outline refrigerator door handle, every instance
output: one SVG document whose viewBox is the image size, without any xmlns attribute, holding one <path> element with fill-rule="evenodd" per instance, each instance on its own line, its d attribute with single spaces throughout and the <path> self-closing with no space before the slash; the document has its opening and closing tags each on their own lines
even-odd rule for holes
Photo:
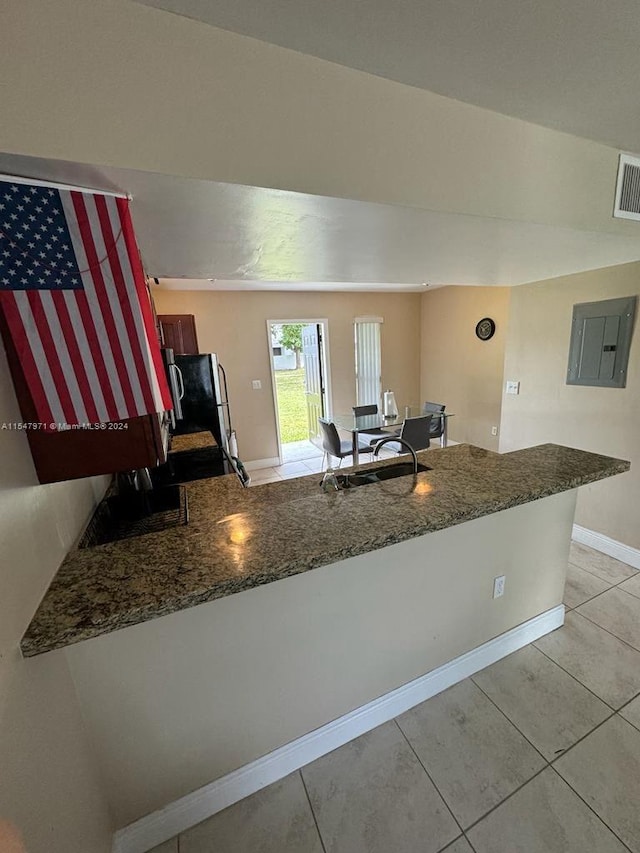
<svg viewBox="0 0 640 853">
<path fill-rule="evenodd" d="M 180 400 L 184 399 L 185 391 L 184 382 L 182 372 L 175 362 L 172 366 L 174 367 L 178 375 L 180 388 L 178 398 Z"/>
</svg>

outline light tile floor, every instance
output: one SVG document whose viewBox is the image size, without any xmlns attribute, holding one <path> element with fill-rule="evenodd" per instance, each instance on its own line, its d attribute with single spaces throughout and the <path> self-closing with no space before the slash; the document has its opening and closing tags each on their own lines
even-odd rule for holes
<svg viewBox="0 0 640 853">
<path fill-rule="evenodd" d="M 283 465 L 250 470 L 251 486 L 304 476 L 322 471 L 323 451 L 309 441 L 300 441 L 282 445 Z M 382 448 L 379 458 L 392 458 L 396 453 Z M 353 464 L 351 455 L 343 459 L 341 467 L 347 467 Z M 370 457 L 364 461 L 371 461 Z M 338 464 L 334 458 L 334 465 Z"/>
<path fill-rule="evenodd" d="M 640 853 L 640 580 L 640 571 L 574 542 L 571 549 L 565 604 L 568 610 L 563 627 L 378 728 L 362 736 L 162 845 L 155 853 L 487 853 Z"/>
</svg>

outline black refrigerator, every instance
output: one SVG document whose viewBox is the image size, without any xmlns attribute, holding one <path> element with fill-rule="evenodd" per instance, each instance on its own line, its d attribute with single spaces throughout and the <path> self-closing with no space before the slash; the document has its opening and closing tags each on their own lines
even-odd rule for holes
<svg viewBox="0 0 640 853">
<path fill-rule="evenodd" d="M 178 399 L 174 409 L 175 423 L 170 430 L 175 436 L 205 431 L 212 433 L 220 450 L 224 467 L 218 473 L 235 472 L 245 486 L 249 479 L 239 459 L 234 434 L 232 428 L 225 372 L 215 353 L 193 355 L 173 355 L 169 372 L 173 375 L 172 388 Z"/>
</svg>

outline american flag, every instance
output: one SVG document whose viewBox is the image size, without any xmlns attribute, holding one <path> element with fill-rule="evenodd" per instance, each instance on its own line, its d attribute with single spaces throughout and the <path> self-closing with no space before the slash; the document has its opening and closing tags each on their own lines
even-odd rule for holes
<svg viewBox="0 0 640 853">
<path fill-rule="evenodd" d="M 0 303 L 40 421 L 44 424 L 79 424 L 115 421 L 170 409 L 171 403 L 127 199 L 0 180 Z"/>
</svg>

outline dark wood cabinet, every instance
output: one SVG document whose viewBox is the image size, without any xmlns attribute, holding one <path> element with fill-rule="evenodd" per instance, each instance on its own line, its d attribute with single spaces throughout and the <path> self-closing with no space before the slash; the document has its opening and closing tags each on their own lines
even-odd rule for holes
<svg viewBox="0 0 640 853">
<path fill-rule="evenodd" d="M 159 314 L 157 317 L 161 330 L 163 345 L 172 348 L 175 354 L 185 354 L 194 355 L 199 353 L 195 323 L 195 316 L 187 314 L 183 315 L 173 315 Z"/>
</svg>

